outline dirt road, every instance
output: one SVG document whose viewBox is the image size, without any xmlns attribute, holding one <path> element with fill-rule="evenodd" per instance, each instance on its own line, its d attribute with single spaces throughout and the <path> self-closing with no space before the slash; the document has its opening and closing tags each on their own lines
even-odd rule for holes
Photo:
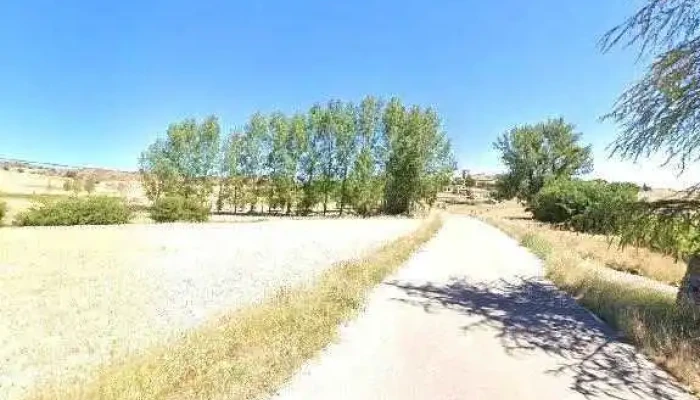
<svg viewBox="0 0 700 400">
<path fill-rule="evenodd" d="M 574 399 L 692 399 L 671 378 L 628 345 L 620 342 L 611 330 L 542 278 L 543 270 L 538 260 L 496 229 L 467 217 L 451 217 L 438 235 L 410 260 L 404 268 L 372 294 L 365 312 L 342 330 L 340 340 L 300 371 L 278 395 L 276 400 L 349 399 L 421 399 L 555 400 Z"/>
</svg>

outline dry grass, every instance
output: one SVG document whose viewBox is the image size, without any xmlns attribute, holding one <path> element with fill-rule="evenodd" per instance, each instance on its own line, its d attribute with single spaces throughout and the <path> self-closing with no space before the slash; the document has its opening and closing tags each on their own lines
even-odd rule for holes
<svg viewBox="0 0 700 400">
<path fill-rule="evenodd" d="M 532 220 L 531 215 L 515 202 L 509 202 L 497 205 L 470 207 L 465 206 L 453 208 L 453 212 L 475 215 L 483 219 L 497 220 L 500 228 L 516 232 L 534 232 L 545 239 L 555 247 L 566 248 L 585 259 L 590 259 L 611 269 L 647 277 L 666 284 L 677 286 L 682 279 L 686 269 L 685 264 L 670 257 L 643 248 L 629 247 L 622 249 L 608 238 L 602 235 L 594 235 L 563 230 L 555 229 L 549 224 L 542 223 Z"/>
<path fill-rule="evenodd" d="M 44 383 L 73 381 L 92 374 L 97 366 L 108 364 L 145 349 L 170 343 L 188 329 L 270 295 L 274 288 L 302 283 L 314 278 L 334 262 L 361 257 L 379 244 L 413 231 L 421 224 L 419 220 L 383 221 L 369 219 L 361 221 L 298 221 L 245 224 L 187 224 L 57 227 L 0 228 L 0 360 L 12 360 L 0 364 L 0 399 L 21 399 L 31 389 Z"/>
<path fill-rule="evenodd" d="M 15 215 L 21 212 L 30 208 L 34 203 L 32 200 L 23 198 L 6 197 L 4 194 L 0 194 L 0 202 L 7 204 L 7 212 L 4 218 L 0 218 L 0 226 L 5 225 L 11 225 L 14 219 Z"/>
<path fill-rule="evenodd" d="M 629 284 L 624 280 L 617 279 L 613 276 L 599 273 L 595 265 L 588 264 L 579 258 L 563 256 L 560 249 L 548 263 L 548 277 L 561 288 L 575 296 L 580 304 L 594 312 L 616 329 L 657 363 L 661 365 L 682 382 L 690 386 L 695 393 L 700 393 L 700 344 L 697 340 L 700 336 L 700 320 L 690 311 L 676 306 L 674 293 L 658 290 L 650 286 Z"/>
<path fill-rule="evenodd" d="M 34 201 L 46 198 L 59 198 L 75 194 L 63 189 L 64 182 L 71 180 L 62 174 L 49 174 L 48 171 L 25 168 L 21 174 L 17 168 L 8 170 L 0 169 L 0 200 L 8 203 L 9 215 L 4 222 L 8 225 L 16 213 L 26 210 L 32 205 Z M 127 199 L 130 203 L 147 204 L 144 191 L 139 180 L 122 174 L 114 173 L 113 176 L 107 175 L 96 185 L 94 193 L 101 195 L 119 196 Z M 87 195 L 85 191 L 80 195 Z"/>
<path fill-rule="evenodd" d="M 492 217 L 484 219 L 517 239 L 526 247 L 545 260 L 547 275 L 557 286 L 574 296 L 580 304 L 592 311 L 621 333 L 653 360 L 665 368 L 682 382 L 690 386 L 696 393 L 700 392 L 700 341 L 700 319 L 690 311 L 676 306 L 674 289 L 650 280 L 601 267 L 595 257 L 584 257 L 566 247 L 565 242 L 551 242 L 542 233 L 542 228 L 525 229 L 521 226 L 510 224 L 506 220 Z"/>
<path fill-rule="evenodd" d="M 385 246 L 360 261 L 343 264 L 324 273 L 316 283 L 310 286 L 284 290 L 260 304 L 243 309 L 191 332 L 170 345 L 152 349 L 136 357 L 103 368 L 93 380 L 66 386 L 47 387 L 29 398 L 36 399 L 225 399 L 252 399 L 271 393 L 283 383 L 307 360 L 312 357 L 335 338 L 338 325 L 355 315 L 362 304 L 367 291 L 397 268 L 439 229 L 442 220 L 434 217 L 424 224 L 420 229 Z"/>
<path fill-rule="evenodd" d="M 62 174 L 58 175 L 46 174 L 46 171 L 37 171 L 30 169 L 26 169 L 21 174 L 17 168 L 6 171 L 0 168 L 0 192 L 11 193 L 19 195 L 66 195 L 71 193 L 63 189 L 64 182 L 71 180 Z M 103 177 L 96 186 L 95 189 L 95 194 L 118 195 L 130 198 L 141 198 L 145 195 L 138 179 L 121 177 Z"/>
</svg>

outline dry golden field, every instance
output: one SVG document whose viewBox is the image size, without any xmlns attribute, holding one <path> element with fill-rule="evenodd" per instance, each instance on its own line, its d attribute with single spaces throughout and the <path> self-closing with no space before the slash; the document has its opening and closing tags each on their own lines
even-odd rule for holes
<svg viewBox="0 0 700 400">
<path fill-rule="evenodd" d="M 187 331 L 219 316 L 268 297 L 280 289 L 312 281 L 338 262 L 361 257 L 381 245 L 415 230 L 421 221 L 404 218 L 378 218 L 374 219 L 294 220 L 277 220 L 260 223 L 156 224 L 136 224 L 113 226 L 47 227 L 2 227 L 0 239 L 0 359 L 13 361 L 0 364 L 0 399 L 20 399 L 30 391 L 48 382 L 81 382 L 97 368 L 154 346 L 166 345 Z"/>
<path fill-rule="evenodd" d="M 76 192 L 64 190 L 64 184 L 74 179 L 66 175 L 67 171 L 55 171 L 44 169 L 36 169 L 21 167 L 10 167 L 6 169 L 0 169 L 0 201 L 6 202 L 8 209 L 7 215 L 0 223 L 10 224 L 16 214 L 28 208 L 38 200 L 42 198 L 75 195 L 88 195 L 85 191 Z M 119 196 L 134 204 L 146 204 L 146 198 L 137 175 L 113 171 L 97 170 L 86 170 L 76 172 L 78 179 L 83 181 L 92 176 L 97 182 L 93 193 L 102 195 Z"/>
</svg>

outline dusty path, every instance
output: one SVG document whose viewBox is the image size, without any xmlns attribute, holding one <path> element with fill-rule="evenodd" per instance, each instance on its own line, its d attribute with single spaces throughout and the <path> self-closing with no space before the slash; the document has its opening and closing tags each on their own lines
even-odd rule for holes
<svg viewBox="0 0 700 400">
<path fill-rule="evenodd" d="M 301 371 L 278 395 L 277 400 L 350 399 L 421 399 L 555 400 L 576 399 L 691 399 L 673 380 L 629 346 L 616 340 L 613 332 L 542 278 L 542 270 L 538 260 L 496 229 L 467 217 L 450 217 L 439 234 L 411 259 L 403 269 L 374 292 L 364 313 L 343 330 L 339 341 Z"/>
</svg>

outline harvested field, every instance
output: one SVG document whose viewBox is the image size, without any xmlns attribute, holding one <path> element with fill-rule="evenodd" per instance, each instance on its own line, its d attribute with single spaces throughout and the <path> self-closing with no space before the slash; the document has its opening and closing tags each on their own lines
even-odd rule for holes
<svg viewBox="0 0 700 400">
<path fill-rule="evenodd" d="M 0 398 L 18 399 L 35 385 L 56 380 L 67 381 L 83 377 L 97 366 L 178 337 L 186 330 L 220 314 L 259 300 L 281 288 L 310 280 L 335 262 L 356 257 L 419 226 L 416 220 L 387 218 L 363 220 L 284 220 L 246 224 L 187 224 L 57 228 L 3 228 L 0 238 L 0 359 L 10 361 L 0 364 Z"/>
</svg>

